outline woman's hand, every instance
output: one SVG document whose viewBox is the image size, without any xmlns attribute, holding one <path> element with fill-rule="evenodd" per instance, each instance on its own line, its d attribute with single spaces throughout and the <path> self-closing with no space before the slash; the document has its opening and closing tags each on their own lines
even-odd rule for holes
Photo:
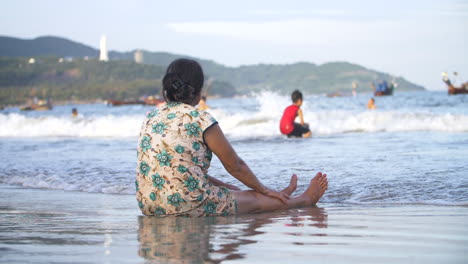
<svg viewBox="0 0 468 264">
<path fill-rule="evenodd" d="M 282 202 L 286 204 L 290 197 L 286 193 L 275 191 L 265 187 L 263 191 L 260 192 L 263 194 L 269 196 L 273 198 L 279 199 Z"/>
</svg>

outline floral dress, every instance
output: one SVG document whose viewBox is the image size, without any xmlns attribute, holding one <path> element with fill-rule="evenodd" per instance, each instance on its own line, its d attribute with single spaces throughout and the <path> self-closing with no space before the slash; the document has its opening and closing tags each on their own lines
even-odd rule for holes
<svg viewBox="0 0 468 264">
<path fill-rule="evenodd" d="M 136 197 L 142 213 L 146 215 L 179 215 L 194 216 L 217 215 L 227 215 L 236 213 L 237 205 L 228 189 L 212 185 L 209 181 L 208 174 L 212 153 L 204 142 L 203 134 L 206 130 L 218 122 L 207 112 L 198 110 L 192 106 L 180 103 L 169 102 L 165 106 L 155 109 L 149 113 L 142 125 L 139 138 L 136 184 Z"/>
</svg>

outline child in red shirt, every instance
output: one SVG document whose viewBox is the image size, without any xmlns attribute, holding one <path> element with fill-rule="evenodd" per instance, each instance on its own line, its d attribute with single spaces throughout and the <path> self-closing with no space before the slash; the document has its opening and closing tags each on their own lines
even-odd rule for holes
<svg viewBox="0 0 468 264">
<path fill-rule="evenodd" d="M 295 90 L 291 96 L 293 104 L 287 107 L 284 112 L 280 122 L 280 129 L 281 133 L 288 136 L 288 138 L 293 137 L 302 137 L 306 138 L 311 136 L 312 133 L 309 128 L 308 124 L 304 123 L 302 110 L 300 108 L 303 102 L 303 97 L 301 91 Z M 297 116 L 299 116 L 300 124 L 294 122 Z"/>
</svg>

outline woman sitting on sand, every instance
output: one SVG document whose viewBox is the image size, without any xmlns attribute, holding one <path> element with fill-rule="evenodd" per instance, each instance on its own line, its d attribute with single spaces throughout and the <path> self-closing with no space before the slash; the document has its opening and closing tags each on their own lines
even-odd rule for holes
<svg viewBox="0 0 468 264">
<path fill-rule="evenodd" d="M 279 192 L 264 186 L 241 158 L 237 154 L 225 137 L 216 120 L 208 113 L 195 108 L 200 99 L 204 78 L 201 66 L 195 61 L 187 59 L 178 59 L 170 64 L 163 79 L 163 95 L 167 104 L 149 113 L 141 128 L 139 139 L 136 184 L 136 195 L 139 206 L 143 214 L 148 215 L 199 216 L 251 213 L 315 205 L 327 189 L 328 183 L 326 174 L 318 173 L 311 181 L 306 191 L 297 197 L 289 197 L 297 186 L 297 177 L 293 175 L 288 187 Z M 252 190 L 242 191 L 234 186 L 223 182 L 208 175 L 212 152 L 216 155 L 230 174 Z"/>
</svg>

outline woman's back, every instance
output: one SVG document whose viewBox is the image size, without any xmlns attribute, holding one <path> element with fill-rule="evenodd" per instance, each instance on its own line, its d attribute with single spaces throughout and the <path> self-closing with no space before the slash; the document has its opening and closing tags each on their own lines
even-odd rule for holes
<svg viewBox="0 0 468 264">
<path fill-rule="evenodd" d="M 218 122 L 207 112 L 198 110 L 192 106 L 187 104 L 170 102 L 165 106 L 156 109 L 149 113 L 141 128 L 138 150 L 138 163 L 136 183 L 137 193 L 137 199 L 142 212 L 147 215 L 156 214 L 173 214 L 186 212 L 200 205 L 207 197 L 206 193 L 210 194 L 210 187 L 207 174 L 212 156 L 211 152 L 204 143 L 203 134 L 206 129 Z"/>
<path fill-rule="evenodd" d="M 297 187 L 297 178 L 293 175 L 289 186 L 281 192 L 270 189 L 262 184 L 248 166 L 237 154 L 224 135 L 214 118 L 205 111 L 199 111 L 194 108 L 200 101 L 204 78 L 203 70 L 197 62 L 189 59 L 177 59 L 170 64 L 162 81 L 163 86 L 162 93 L 167 105 L 156 109 L 149 113 L 140 130 L 136 182 L 136 198 L 143 214 L 148 215 L 203 216 L 215 216 L 276 210 L 283 208 L 293 208 L 301 206 L 314 205 L 326 190 L 328 182 L 325 175 L 318 173 L 304 193 L 292 199 L 288 200 Z M 242 191 L 237 187 L 207 175 L 213 150 L 228 172 L 252 190 Z"/>
</svg>

